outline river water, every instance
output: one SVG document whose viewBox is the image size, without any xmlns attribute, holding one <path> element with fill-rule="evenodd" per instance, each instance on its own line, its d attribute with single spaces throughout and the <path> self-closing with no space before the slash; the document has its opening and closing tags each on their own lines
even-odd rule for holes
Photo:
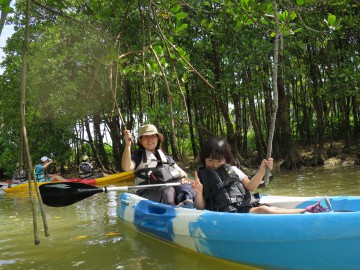
<svg viewBox="0 0 360 270">
<path fill-rule="evenodd" d="M 40 245 L 34 245 L 33 217 L 31 205 L 27 195 L 0 193 L 0 269 L 48 269 L 61 270 L 78 269 L 141 270 L 173 269 L 179 270 L 200 269 L 204 270 L 231 269 L 254 269 L 249 266 L 238 265 L 204 256 L 168 245 L 129 229 L 116 216 L 116 202 L 118 194 L 114 192 L 106 194 L 98 194 L 70 206 L 57 208 L 49 207 L 44 207 L 46 213 L 50 236 L 45 238 L 38 202 L 36 208 Z M 269 186 L 259 189 L 260 193 L 275 195 L 313 196 L 326 195 L 360 195 L 360 167 L 350 166 L 333 168 L 307 168 L 294 173 L 276 172 Z"/>
</svg>

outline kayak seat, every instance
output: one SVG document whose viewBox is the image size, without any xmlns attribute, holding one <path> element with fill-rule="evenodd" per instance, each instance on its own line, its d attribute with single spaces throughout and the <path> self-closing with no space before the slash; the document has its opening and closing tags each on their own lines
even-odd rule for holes
<svg viewBox="0 0 360 270">
<path fill-rule="evenodd" d="M 162 238 L 168 238 L 172 233 L 172 220 L 174 217 L 173 206 L 165 205 L 157 203 L 149 203 L 141 206 L 141 209 L 138 214 L 137 224 L 145 231 L 153 233 L 157 235 L 161 235 Z"/>
</svg>

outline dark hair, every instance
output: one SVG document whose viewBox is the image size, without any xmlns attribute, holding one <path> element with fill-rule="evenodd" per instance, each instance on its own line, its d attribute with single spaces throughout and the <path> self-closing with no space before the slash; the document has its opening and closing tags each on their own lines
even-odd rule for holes
<svg viewBox="0 0 360 270">
<path fill-rule="evenodd" d="M 228 164 L 229 164 L 233 163 L 234 159 L 229 143 L 224 139 L 218 138 L 209 138 L 203 145 L 201 149 L 200 160 L 203 165 L 205 165 L 205 159 L 210 157 L 214 159 L 220 159 L 224 158 Z"/>
</svg>

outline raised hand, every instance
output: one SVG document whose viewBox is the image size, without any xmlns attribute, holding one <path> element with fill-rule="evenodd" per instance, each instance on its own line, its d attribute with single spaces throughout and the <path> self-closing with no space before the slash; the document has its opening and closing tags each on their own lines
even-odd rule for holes
<svg viewBox="0 0 360 270">
<path fill-rule="evenodd" d="M 265 169 L 267 166 L 271 171 L 273 168 L 273 158 L 268 158 L 270 159 L 265 160 L 267 159 L 263 159 L 261 165 L 261 167 Z"/>
<path fill-rule="evenodd" d="M 195 179 L 192 184 L 192 189 L 197 193 L 202 193 L 203 189 L 203 186 L 199 179 L 196 171 L 194 172 L 195 178 Z"/>
<path fill-rule="evenodd" d="M 133 141 L 132 136 L 130 130 L 124 130 L 124 141 L 126 145 L 131 145 L 131 144 Z"/>
</svg>

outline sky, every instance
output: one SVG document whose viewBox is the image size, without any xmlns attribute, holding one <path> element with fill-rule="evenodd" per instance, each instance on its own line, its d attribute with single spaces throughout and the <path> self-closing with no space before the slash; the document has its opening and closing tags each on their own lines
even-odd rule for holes
<svg viewBox="0 0 360 270">
<path fill-rule="evenodd" d="M 14 33 L 14 26 L 12 25 L 4 25 L 4 27 L 1 33 L 0 38 L 0 62 L 2 62 L 5 56 L 4 51 L 3 53 L 3 48 L 6 44 L 6 40 Z M 11 2 L 10 6 L 14 8 L 14 1 L 11 1 Z M 2 75 L 3 71 L 0 67 L 0 75 L 1 73 Z"/>
<path fill-rule="evenodd" d="M 0 61 L 2 62 L 5 56 L 4 51 L 3 53 L 3 48 L 6 44 L 6 40 L 14 33 L 14 26 L 12 25 L 5 25 L 0 37 Z M 3 71 L 0 67 L 0 75 L 1 73 L 2 75 Z"/>
</svg>

